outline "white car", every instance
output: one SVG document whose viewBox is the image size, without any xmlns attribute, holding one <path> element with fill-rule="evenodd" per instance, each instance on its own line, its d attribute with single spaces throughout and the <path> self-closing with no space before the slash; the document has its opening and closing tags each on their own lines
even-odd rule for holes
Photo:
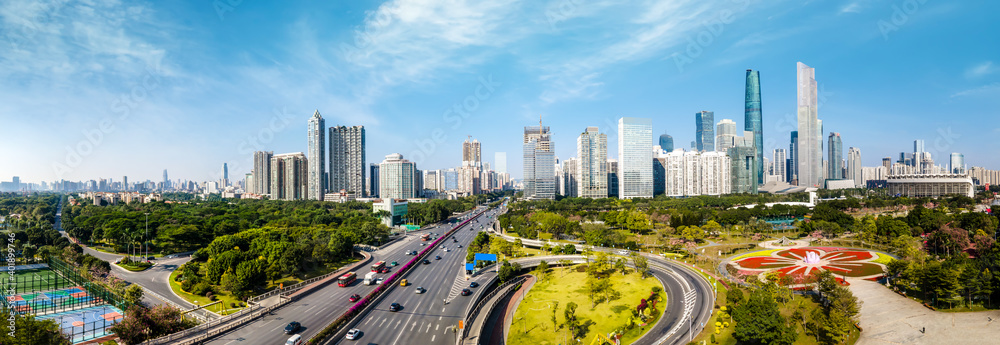
<svg viewBox="0 0 1000 345">
<path fill-rule="evenodd" d="M 358 329 L 352 329 L 348 331 L 346 335 L 346 339 L 351 340 L 356 340 L 360 335 L 361 331 Z"/>
<path fill-rule="evenodd" d="M 415 293 L 418 294 L 422 294 L 427 291 L 426 290 L 426 289 L 422 287 L 418 287 L 415 289 Z"/>
<path fill-rule="evenodd" d="M 623 250 L 625 249 L 621 250 L 620 250 L 617 252 L 619 255 L 626 256 L 630 255 L 630 251 L 628 250 Z"/>
<path fill-rule="evenodd" d="M 384 282 L 384 278 L 378 278 L 376 284 L 379 285 L 383 284 Z"/>
<path fill-rule="evenodd" d="M 450 249 L 446 248 L 444 248 L 442 249 L 446 252 L 450 252 Z"/>
</svg>

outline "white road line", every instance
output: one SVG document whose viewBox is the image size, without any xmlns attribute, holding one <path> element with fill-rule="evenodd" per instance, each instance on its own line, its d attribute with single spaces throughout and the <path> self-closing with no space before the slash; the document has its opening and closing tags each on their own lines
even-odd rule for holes
<svg viewBox="0 0 1000 345">
<path fill-rule="evenodd" d="M 384 318 L 380 324 L 379 327 L 380 328 L 384 325 L 387 320 L 387 318 Z"/>
<path fill-rule="evenodd" d="M 433 343 L 436 337 L 436 335 L 432 335 L 432 341 L 431 342 Z"/>
<path fill-rule="evenodd" d="M 431 327 L 431 324 L 428 324 L 427 326 L 427 330 L 426 328 L 425 333 L 428 333 Z"/>
<path fill-rule="evenodd" d="M 439 330 L 440 326 L 440 324 L 439 324 L 435 326 L 435 329 L 436 331 Z"/>
</svg>

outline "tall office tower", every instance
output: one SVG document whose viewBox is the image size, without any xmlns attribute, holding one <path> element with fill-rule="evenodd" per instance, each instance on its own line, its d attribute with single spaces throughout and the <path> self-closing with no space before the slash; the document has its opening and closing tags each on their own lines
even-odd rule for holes
<svg viewBox="0 0 1000 345">
<path fill-rule="evenodd" d="M 462 166 L 460 172 L 459 191 L 472 195 L 482 193 L 482 173 L 481 150 L 481 143 L 474 139 L 470 141 L 471 137 L 464 141 L 462 152 L 463 156 L 462 161 Z"/>
<path fill-rule="evenodd" d="M 579 175 L 579 165 L 580 161 L 575 157 L 571 157 L 571 158 L 564 160 L 562 164 L 563 177 L 564 181 L 564 188 L 563 195 L 567 197 L 579 197 L 579 183 L 578 179 Z"/>
<path fill-rule="evenodd" d="M 666 172 L 667 160 L 667 154 L 661 150 L 654 150 L 653 155 L 653 193 L 654 197 L 660 195 L 665 194 Z"/>
<path fill-rule="evenodd" d="M 891 169 L 892 164 L 892 160 L 891 157 L 884 157 L 882 160 L 882 166 L 887 170 Z"/>
<path fill-rule="evenodd" d="M 731 193 L 731 159 L 725 152 L 707 152 L 700 155 L 700 171 L 701 195 L 721 195 Z"/>
<path fill-rule="evenodd" d="M 308 163 L 305 154 L 301 152 L 296 153 L 278 154 L 271 157 L 271 199 L 276 200 L 302 200 L 306 198 L 308 185 Z"/>
<path fill-rule="evenodd" d="M 163 169 L 163 176 L 162 189 L 169 189 L 170 187 L 170 182 L 168 178 L 168 174 L 167 169 Z M 15 181 L 15 186 L 19 184 L 19 183 Z"/>
<path fill-rule="evenodd" d="M 229 181 L 228 164 L 224 162 L 221 172 L 222 177 L 220 181 L 220 187 L 225 187 L 229 186 Z"/>
<path fill-rule="evenodd" d="M 787 162 L 786 151 L 783 149 L 774 149 L 773 154 L 773 175 L 778 177 L 778 181 L 787 181 Z"/>
<path fill-rule="evenodd" d="M 619 193 L 619 178 L 618 161 L 615 159 L 608 159 L 607 163 L 608 189 L 608 197 L 617 197 Z"/>
<path fill-rule="evenodd" d="M 589 198 L 605 198 L 609 196 L 608 189 L 607 138 L 606 134 L 599 133 L 599 127 L 587 127 L 586 131 L 580 134 L 577 141 L 578 162 L 579 166 L 577 170 L 579 174 L 577 189 L 580 197 Z"/>
<path fill-rule="evenodd" d="M 122 183 L 122 190 L 124 191 L 128 191 L 129 189 L 128 181 L 127 176 L 123 176 Z"/>
<path fill-rule="evenodd" d="M 846 164 L 846 174 L 845 178 L 848 179 L 853 180 L 856 188 L 860 188 L 864 186 L 862 178 L 862 165 L 860 149 L 853 147 L 849 147 Z"/>
<path fill-rule="evenodd" d="M 796 155 L 798 170 L 798 186 L 818 187 L 822 186 L 822 168 L 823 162 L 821 123 L 818 119 L 817 88 L 814 69 L 798 61 L 797 66 L 797 79 L 798 85 L 797 89 L 798 144 Z"/>
<path fill-rule="evenodd" d="M 791 131 L 788 159 L 788 163 L 786 167 L 786 171 L 787 177 L 786 182 L 793 185 L 797 185 L 798 173 L 798 131 Z"/>
<path fill-rule="evenodd" d="M 524 196 L 529 199 L 554 199 L 556 192 L 555 163 L 554 144 L 551 140 L 551 132 L 549 127 L 543 126 L 540 119 L 539 126 L 529 126 L 524 128 L 523 149 L 524 189 Z"/>
<path fill-rule="evenodd" d="M 759 71 L 755 71 L 751 69 L 747 69 L 746 73 L 745 94 L 745 130 L 753 132 L 756 141 L 755 146 L 757 150 L 758 174 L 758 183 L 764 183 L 763 148 L 762 117 L 760 82 Z"/>
<path fill-rule="evenodd" d="M 652 120 L 647 118 L 638 118 L 624 117 L 619 119 L 618 129 L 619 169 L 619 198 L 651 198 L 653 194 L 651 161 L 652 163 Z"/>
<path fill-rule="evenodd" d="M 368 194 L 369 197 L 379 197 L 379 163 L 371 163 L 369 167 L 369 172 L 368 176 L 369 181 L 367 186 L 369 187 Z M 334 191 L 330 190 L 333 192 L 339 192 L 339 190 Z"/>
<path fill-rule="evenodd" d="M 270 196 L 272 191 L 271 184 L 271 161 L 273 157 L 273 151 L 256 151 L 254 154 L 254 163 L 253 172 L 254 176 L 253 189 L 255 194 Z M 271 197 L 272 200 L 276 198 Z"/>
<path fill-rule="evenodd" d="M 714 113 L 709 111 L 702 111 L 697 113 L 696 114 L 696 137 L 695 141 L 697 150 L 702 152 L 715 150 L 714 143 L 715 138 L 713 125 L 714 123 Z"/>
<path fill-rule="evenodd" d="M 950 153 L 950 160 L 949 173 L 956 174 L 966 174 L 966 170 L 965 166 L 964 155 L 960 153 Z"/>
<path fill-rule="evenodd" d="M 828 162 L 827 179 L 838 180 L 845 178 L 842 173 L 843 169 L 843 162 L 842 139 L 839 133 L 831 132 L 828 138 Z"/>
<path fill-rule="evenodd" d="M 914 140 L 914 153 L 921 153 L 925 152 L 924 140 L 920 139 L 916 140 Z"/>
<path fill-rule="evenodd" d="M 245 193 L 255 193 L 252 189 L 253 183 L 253 173 L 246 173 L 242 184 L 242 188 Z"/>
<path fill-rule="evenodd" d="M 717 151 L 725 152 L 729 148 L 734 146 L 734 141 L 737 135 L 736 128 L 736 123 L 730 119 L 724 119 L 717 123 L 716 139 L 716 143 L 715 147 Z"/>
<path fill-rule="evenodd" d="M 507 156 L 506 152 L 495 152 L 495 165 L 494 170 L 500 173 L 508 173 L 507 168 Z"/>
<path fill-rule="evenodd" d="M 418 193 L 415 176 L 418 176 L 415 163 L 408 161 L 399 153 L 395 153 L 385 156 L 379 167 L 379 196 L 384 199 L 407 199 L 417 197 Z"/>
<path fill-rule="evenodd" d="M 674 148 L 674 144 L 672 136 L 669 135 L 665 133 L 659 136 L 659 144 L 662 150 L 666 152 L 672 152 Z"/>
<path fill-rule="evenodd" d="M 736 138 L 735 146 L 727 150 L 727 154 L 730 158 L 731 162 L 731 183 L 732 193 L 745 193 L 756 194 L 758 189 L 757 176 L 757 169 L 755 141 L 753 137 L 753 132 L 748 131 L 744 131 L 744 136 Z"/>
<path fill-rule="evenodd" d="M 365 192 L 365 146 L 365 131 L 364 126 L 338 126 L 329 128 L 329 142 L 330 168 L 329 173 L 330 181 L 327 188 L 332 191 L 344 190 L 355 193 L 360 196 Z"/>
<path fill-rule="evenodd" d="M 325 121 L 319 112 L 317 109 L 308 121 L 307 136 L 307 150 L 309 163 L 308 176 L 308 199 L 313 200 L 322 200 L 327 190 L 326 171 L 326 164 Z M 363 195 L 363 191 L 356 191 L 358 195 Z"/>
</svg>

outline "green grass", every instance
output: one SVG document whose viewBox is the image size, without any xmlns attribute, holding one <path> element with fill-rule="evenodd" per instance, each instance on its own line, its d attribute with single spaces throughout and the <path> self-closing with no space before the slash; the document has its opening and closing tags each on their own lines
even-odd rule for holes
<svg viewBox="0 0 1000 345">
<path fill-rule="evenodd" d="M 871 262 L 887 265 L 890 263 L 895 260 L 890 256 L 873 252 L 871 253 L 877 257 Z"/>
<path fill-rule="evenodd" d="M 760 251 L 752 252 L 740 255 L 731 259 L 733 261 L 751 257 L 757 257 L 770 256 L 772 253 L 783 250 L 785 249 L 769 249 Z"/>
<path fill-rule="evenodd" d="M 120 263 L 116 264 L 116 265 L 129 271 L 136 272 L 143 271 L 153 266 L 153 265 L 148 263 L 142 262 L 141 262 L 137 264 L 128 264 Z"/>
<path fill-rule="evenodd" d="M 172 291 L 182 298 L 191 303 L 199 305 L 204 305 L 212 302 L 207 297 L 191 294 L 183 290 L 180 283 L 175 280 L 176 276 L 180 274 L 180 270 L 175 270 L 171 274 L 169 278 L 170 287 Z M 213 295 L 219 300 L 223 301 L 222 306 L 218 305 L 214 305 L 206 309 L 224 315 L 243 309 L 241 306 L 231 310 L 231 303 L 237 303 L 238 306 L 241 301 L 233 296 L 227 291 L 219 291 Z M 221 290 L 216 285 L 216 289 Z"/>
<path fill-rule="evenodd" d="M 647 298 L 653 286 L 662 286 L 656 278 L 650 277 L 642 280 L 638 274 L 633 273 L 623 276 L 619 274 L 612 274 L 609 278 L 612 282 L 614 290 L 621 293 L 621 298 L 613 301 L 599 304 L 594 309 L 590 308 L 592 304 L 584 290 L 586 279 L 586 273 L 576 272 L 575 267 L 565 268 L 554 268 L 549 278 L 537 282 L 518 307 L 508 335 L 508 343 L 514 345 L 546 345 L 565 344 L 568 331 L 564 326 L 553 327 L 551 319 L 553 302 L 558 301 L 557 322 L 565 322 L 564 314 L 565 306 L 571 301 L 578 305 L 576 315 L 581 324 L 593 321 L 583 342 L 588 344 L 596 334 L 607 334 L 624 325 L 631 317 L 631 310 L 639 303 L 640 299 Z M 623 344 L 632 343 L 644 334 L 651 326 L 636 327 L 626 333 L 621 340 Z M 662 313 L 666 298 L 661 294 L 661 300 L 657 305 L 658 312 Z M 657 321 L 653 318 L 650 325 Z"/>
</svg>

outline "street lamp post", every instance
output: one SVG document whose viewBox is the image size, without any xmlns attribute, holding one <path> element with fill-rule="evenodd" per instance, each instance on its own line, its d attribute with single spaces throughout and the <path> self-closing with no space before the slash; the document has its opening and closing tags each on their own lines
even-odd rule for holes
<svg viewBox="0 0 1000 345">
<path fill-rule="evenodd" d="M 145 213 L 146 219 L 145 237 L 146 253 L 146 260 L 148 260 L 148 256 L 149 251 L 148 244 L 148 217 L 149 213 L 147 212 Z"/>
</svg>

